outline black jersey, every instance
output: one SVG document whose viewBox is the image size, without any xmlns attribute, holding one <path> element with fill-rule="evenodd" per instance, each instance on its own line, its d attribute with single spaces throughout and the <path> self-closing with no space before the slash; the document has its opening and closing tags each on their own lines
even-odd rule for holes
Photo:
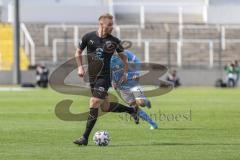
<svg viewBox="0 0 240 160">
<path fill-rule="evenodd" d="M 124 51 L 123 47 L 121 46 L 120 41 L 119 39 L 111 35 L 106 36 L 108 37 L 102 38 L 97 35 L 97 31 L 93 31 L 86 34 L 82 37 L 82 41 L 79 45 L 79 49 L 84 50 L 87 46 L 88 61 L 88 65 L 89 73 L 98 73 L 98 75 L 109 75 L 110 73 L 110 64 L 111 58 L 115 51 L 119 53 Z"/>
</svg>

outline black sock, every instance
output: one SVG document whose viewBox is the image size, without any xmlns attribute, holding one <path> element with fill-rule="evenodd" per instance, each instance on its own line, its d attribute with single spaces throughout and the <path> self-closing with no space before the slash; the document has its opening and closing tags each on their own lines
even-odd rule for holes
<svg viewBox="0 0 240 160">
<path fill-rule="evenodd" d="M 132 107 L 128 107 L 119 103 L 114 102 L 110 102 L 109 111 L 110 112 L 126 112 L 130 114 L 134 112 L 134 108 Z"/>
<path fill-rule="evenodd" d="M 90 110 L 87 122 L 85 131 L 83 135 L 84 138 L 88 139 L 89 136 L 91 131 L 95 124 L 97 120 L 98 114 L 98 108 L 90 108 Z"/>
</svg>

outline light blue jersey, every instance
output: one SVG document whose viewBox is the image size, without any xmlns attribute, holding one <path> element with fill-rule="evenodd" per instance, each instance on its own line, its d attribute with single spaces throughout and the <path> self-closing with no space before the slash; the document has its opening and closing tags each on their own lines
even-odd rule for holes
<svg viewBox="0 0 240 160">
<path fill-rule="evenodd" d="M 120 80 L 124 74 L 124 65 L 121 59 L 118 55 L 113 55 L 111 59 L 111 68 L 112 82 L 116 84 L 118 89 L 121 90 L 128 90 L 133 87 L 140 84 L 137 82 L 139 81 L 133 80 L 134 75 L 135 76 L 139 76 L 140 60 L 136 57 L 137 56 L 128 50 L 124 52 L 128 59 L 129 66 L 128 71 L 128 73 L 127 82 L 122 82 L 124 83 L 120 84 Z"/>
<path fill-rule="evenodd" d="M 132 94 L 128 95 L 128 92 L 125 91 L 131 91 L 131 89 L 137 86 L 139 86 L 139 82 L 133 79 L 134 76 L 140 76 L 140 74 L 139 72 L 141 63 L 139 59 L 137 58 L 135 54 L 127 50 L 124 51 L 126 52 L 124 52 L 128 59 L 128 73 L 127 82 L 121 83 L 120 82 L 121 79 L 124 74 L 124 64 L 119 56 L 115 55 L 112 56 L 111 61 L 110 67 L 111 67 L 112 82 L 116 84 L 117 89 L 119 89 L 121 94 L 122 91 L 122 97 L 128 104 L 128 98 L 131 97 Z M 140 109 L 139 110 L 139 117 L 145 121 L 146 121 L 151 125 L 151 129 L 157 129 L 158 127 L 157 125 L 146 112 Z M 151 103 L 150 102 L 146 97 L 141 97 L 144 99 L 145 107 L 146 105 L 149 109 L 151 107 Z M 127 95 L 125 96 L 124 97 L 124 92 Z"/>
</svg>

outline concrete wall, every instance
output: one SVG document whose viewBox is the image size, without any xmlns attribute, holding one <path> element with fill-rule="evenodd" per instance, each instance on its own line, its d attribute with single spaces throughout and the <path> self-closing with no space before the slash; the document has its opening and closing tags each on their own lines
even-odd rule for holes
<svg viewBox="0 0 240 160">
<path fill-rule="evenodd" d="M 0 0 L 0 23 L 2 20 L 2 16 L 3 6 L 3 2 L 4 1 Z"/>
<path fill-rule="evenodd" d="M 38 22 L 61 23 L 96 23 L 96 20 L 102 13 L 109 12 L 108 0 L 46 0 L 20 0 L 20 18 L 22 22 Z M 178 14 L 178 6 L 182 6 L 184 14 L 185 13 L 197 14 L 202 15 L 202 7 L 205 3 L 205 0 L 150 0 L 113 0 L 115 14 L 130 13 L 139 14 L 139 4 L 145 5 L 145 13 L 160 13 L 164 12 Z M 2 0 L 3 6 L 3 10 L 2 19 L 5 21 L 12 20 L 12 18 L 8 18 L 11 13 L 8 12 L 8 6 L 13 0 Z"/>
<path fill-rule="evenodd" d="M 208 22 L 211 23 L 229 24 L 239 24 L 240 22 L 239 13 L 240 15 L 240 1 L 238 0 L 211 0 L 209 1 L 208 16 Z"/>
<path fill-rule="evenodd" d="M 107 0 L 41 0 L 21 0 L 20 3 L 20 18 L 22 22 L 29 22 L 70 23 L 96 23 L 97 17 L 101 14 L 109 11 Z M 178 13 L 177 6 L 183 6 L 183 12 L 197 14 L 202 15 L 202 6 L 208 3 L 207 0 L 144 0 L 113 0 L 116 14 L 129 13 L 139 14 L 139 4 L 145 5 L 145 12 L 155 12 Z M 240 14 L 240 1 L 236 0 L 209 0 L 208 19 L 208 23 L 233 23 L 240 23 L 240 19 L 238 15 Z M 2 3 L 2 14 L 0 19 L 4 21 L 8 21 L 8 4 L 13 0 L 0 0 L 0 6 Z M 150 5 L 151 3 L 156 4 L 161 4 L 161 6 L 155 5 Z M 125 2 L 126 5 L 117 5 Z M 189 7 L 187 6 L 192 5 Z"/>
<path fill-rule="evenodd" d="M 22 22 L 33 22 L 66 23 L 96 23 L 96 20 L 101 13 L 109 12 L 109 8 L 108 4 L 106 0 L 41 0 L 20 0 L 20 18 Z M 183 6 L 183 13 L 188 13 L 197 14 L 202 15 L 202 6 L 208 3 L 208 1 L 202 0 L 139 0 L 113 0 L 114 4 L 114 9 L 116 14 L 129 13 L 139 14 L 139 4 L 145 5 L 145 12 L 148 13 L 159 13 L 163 12 L 168 13 L 177 13 L 178 11 L 177 6 Z M 209 0 L 208 16 L 208 23 L 240 23 L 240 19 L 238 15 L 240 14 L 240 1 L 236 0 Z M 2 14 L 0 19 L 4 21 L 8 21 L 8 4 L 13 0 L 0 0 L 0 5 L 2 5 Z M 161 4 L 160 6 L 153 4 Z M 123 3 L 126 5 L 119 5 Z M 132 5 L 128 5 L 129 2 Z M 152 5 L 150 5 L 152 1 Z"/>
<path fill-rule="evenodd" d="M 13 73 L 9 71 L 0 71 L 0 85 L 8 85 L 12 84 L 13 80 Z M 35 71 L 22 71 L 21 73 L 22 83 L 28 82 L 30 83 L 34 83 L 35 85 L 36 80 L 35 75 Z"/>
<path fill-rule="evenodd" d="M 183 86 L 213 86 L 215 85 L 215 81 L 221 77 L 221 72 L 219 70 L 213 69 L 209 70 L 197 69 L 180 69 L 176 71 L 178 71 L 178 75 Z"/>
<path fill-rule="evenodd" d="M 221 77 L 221 72 L 218 71 L 220 70 L 214 69 L 177 69 L 177 72 L 181 82 L 183 86 L 213 86 L 215 85 L 215 81 Z M 65 83 L 78 85 L 80 81 L 78 76 L 77 75 L 77 70 L 75 70 L 72 72 L 66 77 L 65 82 Z M 166 80 L 167 73 L 164 76 L 159 79 Z"/>
<path fill-rule="evenodd" d="M 181 82 L 183 86 L 214 86 L 215 82 L 219 77 L 220 79 L 221 73 L 216 69 L 191 69 L 178 69 L 178 75 L 180 78 Z M 11 84 L 12 82 L 12 72 L 5 72 L 1 71 L 0 74 L 0 84 Z M 28 82 L 35 83 L 35 71 L 25 71 L 27 72 L 22 72 L 22 82 Z M 65 83 L 70 84 L 78 85 L 80 81 L 77 75 L 77 73 L 75 69 L 65 80 Z M 161 78 L 161 79 L 165 80 L 166 79 L 166 75 Z"/>
<path fill-rule="evenodd" d="M 240 12 L 240 4 L 235 4 L 237 5 L 223 5 L 213 6 L 209 6 L 208 13 L 208 22 L 211 23 L 229 24 L 239 24 L 240 22 L 240 16 L 239 18 Z"/>
<path fill-rule="evenodd" d="M 20 3 L 20 20 L 23 22 L 33 22 L 66 23 L 96 23 L 96 19 L 98 18 L 100 14 L 107 12 L 108 12 L 108 7 L 104 1 L 102 0 L 86 0 L 88 1 L 82 0 L 21 0 Z M 8 21 L 8 14 L 9 16 L 8 7 L 9 3 L 11 3 L 11 0 L 2 0 L 3 2 L 3 12 L 2 17 L 3 21 Z"/>
<path fill-rule="evenodd" d="M 224 6 L 229 5 L 237 5 L 235 4 L 240 5 L 240 1 L 238 0 L 209 0 L 209 4 L 212 6 L 226 5 Z"/>
</svg>

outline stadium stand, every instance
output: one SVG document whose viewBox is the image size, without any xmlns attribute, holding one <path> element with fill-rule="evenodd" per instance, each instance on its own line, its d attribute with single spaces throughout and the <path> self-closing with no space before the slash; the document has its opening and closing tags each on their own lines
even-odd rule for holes
<svg viewBox="0 0 240 160">
<path fill-rule="evenodd" d="M 142 41 L 150 40 L 149 48 L 150 54 L 150 61 L 165 64 L 167 63 L 168 53 L 171 53 L 171 65 L 177 65 L 176 59 L 177 55 L 177 43 L 179 35 L 179 25 L 175 23 L 168 24 L 170 32 L 170 51 L 168 51 L 168 46 L 167 33 L 164 27 L 165 23 L 147 23 L 144 28 L 131 28 L 125 27 L 121 28 L 121 39 L 131 40 L 135 40 L 131 49 L 144 61 L 144 43 L 139 44 L 137 43 L 138 35 L 138 31 L 140 29 Z M 183 30 L 182 60 L 182 66 L 208 66 L 209 62 L 209 43 L 211 40 L 213 44 L 214 64 L 217 67 L 220 44 L 221 33 L 219 25 L 195 24 L 185 24 Z M 26 25 L 36 45 L 36 62 L 47 61 L 51 64 L 52 56 L 53 39 L 69 39 L 73 40 L 73 27 L 68 27 L 71 25 L 66 25 L 65 32 L 63 27 L 49 28 L 48 32 L 49 34 L 48 38 L 49 42 L 48 46 L 44 46 L 44 27 L 48 24 L 32 24 L 28 23 Z M 222 52 L 222 61 L 226 63 L 235 59 L 240 59 L 238 52 L 238 39 L 240 39 L 240 34 L 239 29 L 236 29 L 228 25 L 225 29 L 226 47 Z M 57 44 L 57 53 L 59 62 L 63 61 L 69 58 L 72 58 L 76 47 L 73 42 L 71 43 L 63 43 L 65 42 Z M 83 34 L 89 31 L 95 30 L 97 28 L 80 27 L 78 26 L 78 37 L 81 38 Z M 160 38 L 161 42 L 157 42 Z"/>
<path fill-rule="evenodd" d="M 0 24 L 0 43 L 0 63 L 0 69 L 3 70 L 10 70 L 12 69 L 13 59 L 13 36 L 12 25 L 10 24 Z M 21 70 L 27 70 L 28 68 L 29 63 L 28 58 L 23 49 L 24 48 L 20 48 L 20 64 Z"/>
<path fill-rule="evenodd" d="M 240 60 L 239 50 L 240 36 L 240 22 L 236 21 L 231 22 L 239 22 L 234 24 L 221 21 L 222 15 L 217 16 L 215 10 L 210 7 L 219 8 L 219 5 L 214 5 L 206 0 L 174 0 L 170 1 L 164 0 L 141 0 L 140 4 L 138 0 L 124 0 L 102 1 L 91 0 L 81 5 L 79 0 L 71 1 L 64 0 L 60 1 L 46 1 L 48 0 L 38 1 L 37 5 L 30 0 L 26 0 L 25 3 L 21 3 L 21 20 L 27 28 L 24 32 L 21 26 L 21 30 L 24 36 L 21 38 L 21 47 L 24 48 L 31 65 L 44 64 L 50 69 L 50 72 L 66 60 L 74 57 L 75 48 L 77 47 L 77 43 L 86 32 L 92 31 L 97 29 L 97 17 L 100 13 L 109 12 L 115 16 L 115 23 L 117 25 L 113 33 L 122 40 L 128 40 L 132 42 L 132 47 L 130 48 L 142 61 L 159 63 L 164 65 L 168 65 L 178 69 L 180 75 L 191 75 L 197 71 L 202 73 L 210 75 L 211 80 L 197 83 L 197 79 L 183 80 L 184 84 L 211 84 L 215 81 L 216 75 L 220 77 L 220 70 L 222 70 L 224 65 L 234 60 Z M 8 4 L 6 3 L 2 6 L 6 8 L 2 17 L 4 22 L 8 22 L 11 16 L 7 17 L 7 10 Z M 25 36 L 29 42 L 32 38 L 34 43 L 30 45 L 30 52 L 26 49 Z M 45 8 L 44 13 L 36 11 L 38 4 Z M 86 15 L 96 7 L 100 8 L 86 19 Z M 77 11 L 81 11 L 86 14 L 76 14 Z M 81 8 L 72 12 L 76 6 Z M 233 8 L 227 6 L 229 12 Z M 47 13 L 55 13 L 48 17 Z M 213 18 L 219 21 L 212 21 Z M 76 15 L 80 16 L 71 16 L 71 14 Z M 47 36 L 45 35 L 46 31 L 47 26 Z M 144 8 L 142 13 L 141 8 Z M 46 38 L 48 43 L 46 45 Z"/>
</svg>

